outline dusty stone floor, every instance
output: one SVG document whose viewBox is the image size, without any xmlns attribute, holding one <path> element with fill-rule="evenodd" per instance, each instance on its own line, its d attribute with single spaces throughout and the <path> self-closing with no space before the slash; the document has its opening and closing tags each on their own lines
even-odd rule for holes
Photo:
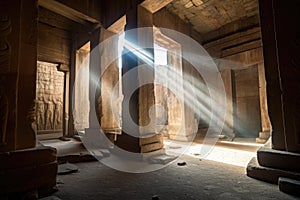
<svg viewBox="0 0 300 200">
<path fill-rule="evenodd" d="M 114 200 L 122 199 L 143 200 L 151 200 L 155 194 L 161 200 L 171 200 L 176 199 L 180 200 L 187 199 L 235 199 L 272 200 L 277 199 L 281 200 L 298 199 L 280 192 L 277 185 L 270 184 L 253 179 L 246 176 L 244 167 L 236 166 L 213 161 L 196 158 L 186 155 L 182 155 L 179 159 L 162 169 L 153 172 L 136 174 L 122 172 L 109 168 L 97 161 L 82 163 L 76 163 L 79 169 L 79 172 L 72 174 L 58 176 L 59 183 L 57 192 L 53 194 L 59 198 L 65 200 L 77 200 L 90 199 L 105 200 L 109 199 Z M 184 161 L 188 164 L 184 166 L 178 166 L 177 163 Z"/>
</svg>

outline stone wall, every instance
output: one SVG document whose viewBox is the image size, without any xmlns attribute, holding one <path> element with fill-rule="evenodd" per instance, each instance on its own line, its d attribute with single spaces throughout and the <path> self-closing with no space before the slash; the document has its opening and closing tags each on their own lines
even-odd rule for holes
<svg viewBox="0 0 300 200">
<path fill-rule="evenodd" d="M 38 133 L 42 133 L 42 132 L 47 130 L 58 131 L 62 131 L 63 115 L 63 105 L 64 83 L 64 73 L 57 71 L 57 64 L 42 62 L 38 61 L 37 66 L 37 80 L 36 101 L 36 105 L 37 127 Z"/>
<path fill-rule="evenodd" d="M 225 128 L 224 130 L 229 133 L 233 131 L 240 137 L 255 137 L 263 135 L 267 135 L 260 139 L 265 142 L 269 135 L 270 129 L 270 124 L 268 116 L 266 93 L 266 85 L 262 49 L 260 27 L 255 27 L 244 31 L 226 36 L 204 44 L 204 48 L 214 57 L 222 76 L 226 92 L 227 100 L 227 112 Z M 261 132 L 265 132 L 265 134 L 259 133 Z"/>
</svg>

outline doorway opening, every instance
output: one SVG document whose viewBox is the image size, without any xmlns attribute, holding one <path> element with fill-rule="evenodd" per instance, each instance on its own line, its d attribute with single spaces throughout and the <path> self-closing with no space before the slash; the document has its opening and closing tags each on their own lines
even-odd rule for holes
<svg viewBox="0 0 300 200">
<path fill-rule="evenodd" d="M 89 112 L 90 108 L 89 101 L 89 75 L 90 53 L 90 42 L 88 42 L 85 44 L 76 51 L 75 75 L 75 79 L 76 79 L 73 92 L 73 96 L 74 100 L 73 110 L 74 124 L 76 131 L 83 131 L 84 129 L 89 127 Z"/>
</svg>

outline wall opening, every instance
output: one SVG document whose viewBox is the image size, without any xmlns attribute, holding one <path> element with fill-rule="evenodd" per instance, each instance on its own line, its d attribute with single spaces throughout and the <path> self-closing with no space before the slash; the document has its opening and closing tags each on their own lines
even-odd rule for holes
<svg viewBox="0 0 300 200">
<path fill-rule="evenodd" d="M 77 131 L 83 131 L 84 129 L 89 127 L 89 112 L 90 108 L 89 101 L 89 79 L 90 47 L 90 42 L 88 42 L 76 51 L 76 56 L 75 75 L 75 79 L 76 79 L 74 87 L 74 97 L 73 95 L 74 100 L 73 111 L 74 121 L 74 125 Z"/>
</svg>

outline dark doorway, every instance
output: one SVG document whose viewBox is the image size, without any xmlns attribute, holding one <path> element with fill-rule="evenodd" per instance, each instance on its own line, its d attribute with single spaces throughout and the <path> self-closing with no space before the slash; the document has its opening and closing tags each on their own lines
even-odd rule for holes
<svg viewBox="0 0 300 200">
<path fill-rule="evenodd" d="M 233 97 L 235 105 L 234 106 L 234 126 L 236 137 L 254 138 L 258 137 L 258 135 L 261 130 L 261 118 L 260 111 L 259 90 L 258 69 L 257 65 L 253 65 L 255 66 L 248 67 L 244 69 L 234 70 L 234 93 Z"/>
</svg>

